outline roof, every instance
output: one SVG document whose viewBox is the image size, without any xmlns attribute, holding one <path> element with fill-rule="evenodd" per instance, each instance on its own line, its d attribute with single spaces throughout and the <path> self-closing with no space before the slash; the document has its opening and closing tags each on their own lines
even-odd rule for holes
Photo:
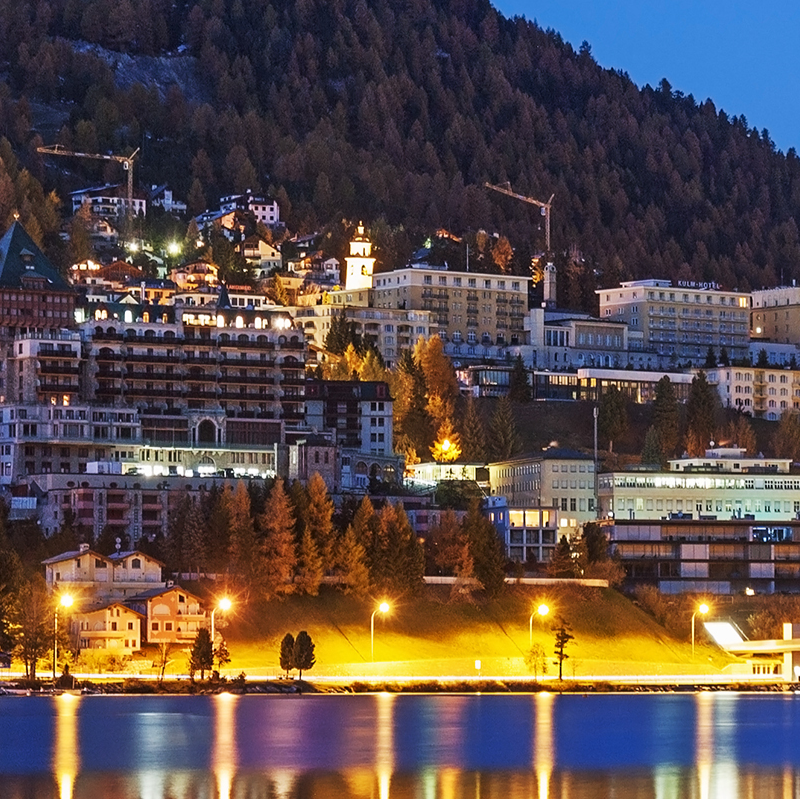
<svg viewBox="0 0 800 799">
<path fill-rule="evenodd" d="M 495 466 L 499 464 L 516 463 L 541 460 L 574 460 L 593 461 L 592 455 L 575 450 L 564 448 L 550 447 L 543 450 L 525 453 L 500 461 L 490 463 L 490 466 Z"/>
<path fill-rule="evenodd" d="M 48 565 L 73 559 L 85 555 L 89 555 L 107 560 L 110 559 L 106 556 L 91 549 L 86 549 L 82 550 L 65 552 L 42 561 L 42 565 Z"/>
<path fill-rule="evenodd" d="M 166 565 L 161 561 L 148 554 L 143 552 L 140 550 L 129 550 L 127 551 L 122 551 L 114 553 L 108 557 L 113 561 L 120 560 L 131 556 L 138 555 L 162 566 Z"/>
<path fill-rule="evenodd" d="M 83 609 L 79 609 L 77 613 L 88 614 L 105 610 L 112 608 L 116 606 L 123 608 L 127 611 L 144 618 L 145 614 L 131 608 L 122 602 L 120 601 L 113 601 L 102 604 L 90 606 Z"/>
<path fill-rule="evenodd" d="M 22 288 L 21 280 L 23 276 L 32 276 L 41 278 L 47 281 L 49 290 L 72 291 L 71 287 L 42 252 L 18 220 L 14 222 L 0 241 L 0 287 L 9 288 Z"/>
<path fill-rule="evenodd" d="M 126 599 L 126 602 L 145 601 L 155 598 L 174 591 L 180 591 L 192 597 L 200 602 L 202 601 L 198 595 L 191 592 L 178 585 L 158 587 L 146 590 L 139 593 Z"/>
</svg>

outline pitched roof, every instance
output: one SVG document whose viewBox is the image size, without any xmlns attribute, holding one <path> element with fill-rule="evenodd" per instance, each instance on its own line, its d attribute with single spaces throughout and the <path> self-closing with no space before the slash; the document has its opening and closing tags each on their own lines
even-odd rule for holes
<svg viewBox="0 0 800 799">
<path fill-rule="evenodd" d="M 86 549 L 82 550 L 65 552 L 42 561 L 42 565 L 48 565 L 87 555 L 102 559 L 109 560 L 107 556 L 90 549 Z"/>
<path fill-rule="evenodd" d="M 146 559 L 162 566 L 166 565 L 161 561 L 148 554 L 143 552 L 140 550 L 130 550 L 124 551 L 116 552 L 108 556 L 111 561 L 121 560 L 131 556 L 138 555 Z"/>
<path fill-rule="evenodd" d="M 143 618 L 145 618 L 145 614 L 141 613 L 141 612 L 129 607 L 121 601 L 111 601 L 103 604 L 89 606 L 84 609 L 79 609 L 77 613 L 88 614 L 105 610 L 117 606 Z"/>
<path fill-rule="evenodd" d="M 125 602 L 145 601 L 168 593 L 174 591 L 179 591 L 192 597 L 199 602 L 202 601 L 200 597 L 178 585 L 165 587 L 161 586 L 143 591 L 133 596 L 126 598 Z"/>
<path fill-rule="evenodd" d="M 0 286 L 7 288 L 22 288 L 21 278 L 26 275 L 42 278 L 47 281 L 49 290 L 72 291 L 71 287 L 58 272 L 49 260 L 42 252 L 18 220 L 14 221 L 0 241 Z"/>
</svg>

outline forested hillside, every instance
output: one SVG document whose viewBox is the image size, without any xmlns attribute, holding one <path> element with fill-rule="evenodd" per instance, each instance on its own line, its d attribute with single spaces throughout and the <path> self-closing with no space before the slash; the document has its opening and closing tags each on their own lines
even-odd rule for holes
<svg viewBox="0 0 800 799">
<path fill-rule="evenodd" d="M 586 45 L 577 53 L 557 35 L 522 19 L 507 20 L 483 0 L 186 0 L 0 0 L 0 54 L 10 82 L 0 109 L 2 132 L 36 178 L 64 193 L 63 175 L 34 155 L 36 108 L 57 102 L 69 113 L 64 125 L 48 137 L 83 150 L 125 152 L 142 145 L 141 182 L 169 182 L 196 212 L 223 192 L 251 188 L 275 193 L 292 230 L 308 230 L 338 218 L 362 218 L 373 226 L 385 266 L 405 257 L 422 235 L 442 226 L 459 235 L 482 229 L 507 235 L 517 252 L 510 268 L 525 272 L 531 254 L 544 248 L 543 221 L 536 208 L 482 189 L 483 182 L 511 181 L 515 190 L 545 201 L 553 192 L 552 242 L 563 264 L 562 301 L 591 308 L 594 287 L 626 278 L 652 276 L 714 281 L 739 290 L 791 280 L 800 261 L 800 162 L 794 152 L 778 153 L 768 134 L 749 127 L 747 121 L 672 91 L 666 80 L 657 88 L 637 88 L 625 74 L 599 68 Z M 132 85 L 120 52 L 161 67 L 180 48 L 196 65 L 194 77 L 169 86 Z M 6 218 L 14 205 L 0 173 L 0 211 Z"/>
</svg>

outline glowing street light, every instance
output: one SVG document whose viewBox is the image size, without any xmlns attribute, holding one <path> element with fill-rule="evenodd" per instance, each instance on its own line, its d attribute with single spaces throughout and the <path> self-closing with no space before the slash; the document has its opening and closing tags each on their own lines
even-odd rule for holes
<svg viewBox="0 0 800 799">
<path fill-rule="evenodd" d="M 698 613 L 705 615 L 709 612 L 709 607 L 706 603 L 702 603 L 692 615 L 691 620 L 692 653 L 693 659 L 695 655 L 695 618 Z"/>
<path fill-rule="evenodd" d="M 167 250 L 170 256 L 175 257 L 180 253 L 181 248 L 179 244 L 175 241 L 171 241 L 167 246 Z"/>
<path fill-rule="evenodd" d="M 215 638 L 215 614 L 217 610 L 227 611 L 231 608 L 232 604 L 230 599 L 224 596 L 219 602 L 217 606 L 212 609 L 211 616 L 211 641 L 213 646 Z"/>
<path fill-rule="evenodd" d="M 386 602 L 382 602 L 376 610 L 372 613 L 371 618 L 371 659 L 374 663 L 374 623 L 375 615 L 379 612 L 386 614 L 390 610 L 390 606 Z"/>
<path fill-rule="evenodd" d="M 529 627 L 529 648 L 532 648 L 532 630 L 533 620 L 536 615 L 538 615 L 543 618 L 549 614 L 549 607 L 546 603 L 541 603 L 536 609 L 536 611 L 530 616 Z"/>
<path fill-rule="evenodd" d="M 62 594 L 58 603 L 56 604 L 54 614 L 54 629 L 53 652 L 53 679 L 56 680 L 57 660 L 57 652 L 58 618 L 59 607 L 70 608 L 73 603 L 73 597 L 69 594 Z"/>
</svg>

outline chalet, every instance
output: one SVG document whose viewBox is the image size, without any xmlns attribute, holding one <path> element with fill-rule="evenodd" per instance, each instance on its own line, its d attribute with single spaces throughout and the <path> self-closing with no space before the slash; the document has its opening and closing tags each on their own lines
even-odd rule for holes
<svg viewBox="0 0 800 799">
<path fill-rule="evenodd" d="M 177 585 L 150 589 L 129 598 L 125 603 L 144 617 L 145 640 L 149 643 L 189 643 L 193 641 L 198 631 L 207 625 L 208 617 L 201 605 L 201 600 L 195 595 Z"/>
</svg>

